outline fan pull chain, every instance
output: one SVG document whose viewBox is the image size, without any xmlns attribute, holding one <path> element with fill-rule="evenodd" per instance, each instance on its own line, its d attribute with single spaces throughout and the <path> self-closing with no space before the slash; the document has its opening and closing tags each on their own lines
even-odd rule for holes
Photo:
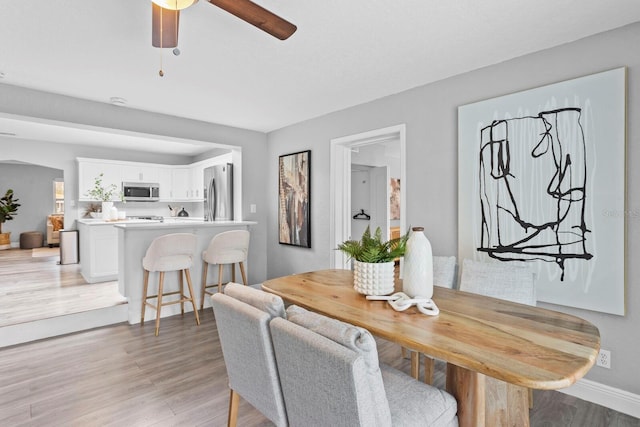
<svg viewBox="0 0 640 427">
<path fill-rule="evenodd" d="M 163 40 L 163 31 L 164 33 L 163 24 L 163 18 L 162 13 L 163 15 L 163 10 L 161 7 L 160 12 L 160 61 L 160 65 L 159 76 L 162 77 L 164 76 L 163 66 L 162 62 Z"/>
</svg>

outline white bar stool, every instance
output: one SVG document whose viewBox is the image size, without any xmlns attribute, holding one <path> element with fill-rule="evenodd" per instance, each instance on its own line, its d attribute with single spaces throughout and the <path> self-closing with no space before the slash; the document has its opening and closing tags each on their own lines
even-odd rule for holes
<svg viewBox="0 0 640 427">
<path fill-rule="evenodd" d="M 210 242 L 208 247 L 202 254 L 203 263 L 202 284 L 200 309 L 204 309 L 204 302 L 205 294 L 210 295 L 215 294 L 206 289 L 218 286 L 218 293 L 222 287 L 223 267 L 226 263 L 231 265 L 232 278 L 232 282 L 235 282 L 235 263 L 239 264 L 240 269 L 244 285 L 248 285 L 243 262 L 247 259 L 250 237 L 249 231 L 245 230 L 233 230 L 220 233 L 214 236 Z M 218 271 L 218 283 L 206 285 L 209 264 L 216 264 L 219 266 Z"/>
<path fill-rule="evenodd" d="M 141 326 L 144 322 L 146 305 L 156 310 L 155 335 L 158 337 L 162 306 L 181 303 L 181 313 L 184 314 L 184 302 L 188 300 L 192 303 L 197 325 L 200 324 L 198 313 L 195 302 L 190 273 L 196 246 L 196 235 L 188 233 L 176 233 L 160 236 L 152 241 L 142 261 L 144 272 L 143 297 L 141 312 Z M 164 275 L 166 271 L 178 271 L 179 277 L 180 291 L 163 293 Z M 149 272 L 159 272 L 159 281 L 157 295 L 148 295 Z M 163 302 L 163 296 L 180 295 L 180 299 L 168 302 Z M 190 296 L 188 297 L 184 294 L 183 273 L 186 277 Z M 154 305 L 146 300 L 156 298 L 158 304 Z"/>
</svg>

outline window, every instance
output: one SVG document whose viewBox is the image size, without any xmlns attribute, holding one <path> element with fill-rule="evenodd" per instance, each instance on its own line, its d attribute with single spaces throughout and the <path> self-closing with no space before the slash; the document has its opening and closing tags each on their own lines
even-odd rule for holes
<svg viewBox="0 0 640 427">
<path fill-rule="evenodd" d="M 64 181 L 53 181 L 54 204 L 54 213 L 64 213 Z"/>
</svg>

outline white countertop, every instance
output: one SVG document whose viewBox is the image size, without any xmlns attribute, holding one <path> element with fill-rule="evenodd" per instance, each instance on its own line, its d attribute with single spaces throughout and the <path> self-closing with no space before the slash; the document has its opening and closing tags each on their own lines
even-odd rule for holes
<svg viewBox="0 0 640 427">
<path fill-rule="evenodd" d="M 189 217 L 169 217 L 162 220 L 133 219 L 115 220 L 89 219 L 77 219 L 79 223 L 91 226 L 97 226 L 112 225 L 119 228 L 128 229 L 173 228 L 214 227 L 243 225 L 254 225 L 258 223 L 254 221 L 204 221 L 203 218 Z"/>
<path fill-rule="evenodd" d="M 151 220 L 147 220 L 143 222 L 125 222 L 127 221 L 113 223 L 115 227 L 126 230 L 147 229 L 180 228 L 209 228 L 231 226 L 248 226 L 258 224 L 254 221 L 215 221 L 193 220 L 172 220 L 163 222 Z"/>
</svg>

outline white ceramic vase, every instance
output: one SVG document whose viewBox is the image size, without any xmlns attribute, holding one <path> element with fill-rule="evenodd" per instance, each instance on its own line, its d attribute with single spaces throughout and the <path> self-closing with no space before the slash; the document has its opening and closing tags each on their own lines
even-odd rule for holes
<svg viewBox="0 0 640 427">
<path fill-rule="evenodd" d="M 110 220 L 111 218 L 111 210 L 113 206 L 113 202 L 109 201 L 103 201 L 102 204 L 102 219 L 105 220 Z"/>
<path fill-rule="evenodd" d="M 394 262 L 378 263 L 367 263 L 354 260 L 354 289 L 359 293 L 366 295 L 387 295 L 394 292 Z"/>
<path fill-rule="evenodd" d="M 413 227 L 407 243 L 404 257 L 403 276 L 403 292 L 412 298 L 419 297 L 431 299 L 433 295 L 433 266 L 432 249 L 430 243 L 423 232 L 424 227 Z"/>
</svg>

